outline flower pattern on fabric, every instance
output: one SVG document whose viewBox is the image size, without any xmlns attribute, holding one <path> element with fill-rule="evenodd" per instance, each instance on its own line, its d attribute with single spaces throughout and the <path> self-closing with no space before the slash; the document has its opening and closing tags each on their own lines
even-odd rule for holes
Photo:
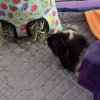
<svg viewBox="0 0 100 100">
<path fill-rule="evenodd" d="M 19 35 L 25 33 L 24 35 L 26 35 L 26 25 L 27 23 L 34 19 L 38 19 L 38 18 L 42 17 L 46 18 L 49 24 L 50 30 L 54 32 L 57 32 L 57 30 L 62 30 L 62 26 L 61 26 L 57 11 L 56 7 L 55 6 L 55 0 L 0 0 L 0 19 L 5 20 L 13 24 L 13 26 L 14 24 L 16 28 L 19 36 L 21 36 Z"/>
</svg>

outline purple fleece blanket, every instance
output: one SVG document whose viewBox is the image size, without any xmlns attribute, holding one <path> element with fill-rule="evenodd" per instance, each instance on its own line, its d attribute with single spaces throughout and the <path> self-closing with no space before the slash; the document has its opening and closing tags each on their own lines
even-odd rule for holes
<svg viewBox="0 0 100 100">
<path fill-rule="evenodd" d="M 96 7 L 100 7 L 100 0 L 89 0 L 85 1 L 87 0 L 83 1 L 68 1 L 62 0 L 62 2 L 56 2 L 57 8 L 70 8 L 83 9 L 91 8 Z"/>
<path fill-rule="evenodd" d="M 100 100 L 100 41 L 98 40 L 94 42 L 93 42 L 89 48 L 88 49 L 84 57 L 81 67 L 80 74 L 79 76 L 78 83 L 87 89 L 91 91 L 94 95 L 94 100 Z"/>
</svg>

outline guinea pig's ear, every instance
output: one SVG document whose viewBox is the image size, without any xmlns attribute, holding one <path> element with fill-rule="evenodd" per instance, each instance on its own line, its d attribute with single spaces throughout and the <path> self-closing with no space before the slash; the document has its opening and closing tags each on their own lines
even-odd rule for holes
<svg viewBox="0 0 100 100">
<path fill-rule="evenodd" d="M 47 43 L 48 47 L 52 50 L 53 54 L 57 56 L 59 51 L 58 45 L 58 41 L 57 40 L 52 38 L 53 37 L 48 37 L 47 39 Z"/>
<path fill-rule="evenodd" d="M 60 53 L 60 47 L 59 49 L 60 45 L 58 40 L 53 40 L 52 43 L 52 50 L 53 52 L 57 57 Z"/>
<path fill-rule="evenodd" d="M 62 33 L 65 35 L 66 39 L 69 39 L 70 33 Z"/>
</svg>

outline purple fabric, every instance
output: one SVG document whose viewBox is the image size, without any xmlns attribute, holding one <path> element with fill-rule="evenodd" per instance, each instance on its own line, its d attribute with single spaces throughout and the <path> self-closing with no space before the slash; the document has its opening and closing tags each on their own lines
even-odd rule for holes
<svg viewBox="0 0 100 100">
<path fill-rule="evenodd" d="M 94 95 L 94 100 L 100 100 L 100 41 L 98 40 L 94 42 L 93 42 L 89 48 L 88 49 L 85 55 L 81 66 L 80 73 L 78 81 L 78 83 L 87 89 L 91 91 Z"/>
<path fill-rule="evenodd" d="M 100 0 L 88 0 L 86 1 L 70 1 L 60 2 L 56 2 L 57 8 L 75 8 L 79 9 L 88 8 L 96 7 L 100 7 Z"/>
</svg>

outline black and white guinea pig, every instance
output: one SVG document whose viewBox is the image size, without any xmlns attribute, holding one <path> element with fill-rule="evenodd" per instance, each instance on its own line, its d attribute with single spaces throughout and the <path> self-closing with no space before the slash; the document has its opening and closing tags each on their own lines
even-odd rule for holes
<svg viewBox="0 0 100 100">
<path fill-rule="evenodd" d="M 53 54 L 58 57 L 64 69 L 68 69 L 70 71 L 75 73 L 76 71 L 76 69 L 78 72 L 79 68 L 77 69 L 77 66 L 76 68 L 78 61 L 79 63 L 80 59 L 81 54 L 84 50 L 84 49 L 88 47 L 88 43 L 85 37 L 76 33 L 76 31 L 71 29 L 68 29 L 62 32 L 57 33 L 48 37 L 47 40 L 48 47 L 52 50 Z"/>
</svg>

